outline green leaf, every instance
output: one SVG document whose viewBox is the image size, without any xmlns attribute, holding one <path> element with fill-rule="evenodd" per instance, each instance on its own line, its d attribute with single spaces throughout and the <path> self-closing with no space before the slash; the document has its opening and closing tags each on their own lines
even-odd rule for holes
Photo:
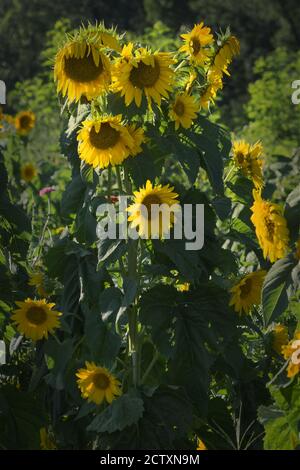
<svg viewBox="0 0 300 470">
<path fill-rule="evenodd" d="M 109 432 L 107 433 L 112 433 L 116 431 L 120 431 L 138 422 L 142 418 L 144 409 L 143 400 L 133 391 L 129 389 L 129 392 L 116 399 L 100 414 L 98 414 L 87 428 L 88 431 L 94 431 L 100 433 Z"/>
<path fill-rule="evenodd" d="M 293 241 L 297 240 L 299 236 L 300 226 L 300 185 L 298 185 L 289 195 L 286 200 L 285 210 L 284 211 L 284 215 L 287 221 L 291 236 Z"/>
<path fill-rule="evenodd" d="M 294 256 L 291 254 L 286 257 L 276 262 L 269 271 L 266 277 L 263 285 L 262 296 L 263 313 L 265 324 L 266 326 L 277 319 L 285 310 L 287 308 L 290 295 L 289 286 L 290 288 L 292 283 L 291 274 L 293 269 L 296 265 L 297 261 Z"/>
<path fill-rule="evenodd" d="M 83 203 L 86 189 L 86 184 L 82 180 L 82 179 L 79 173 L 76 177 L 75 175 L 72 180 L 68 185 L 63 195 L 61 203 L 61 212 L 63 216 L 67 218 L 70 217 L 70 214 L 76 213 L 81 207 Z"/>
</svg>

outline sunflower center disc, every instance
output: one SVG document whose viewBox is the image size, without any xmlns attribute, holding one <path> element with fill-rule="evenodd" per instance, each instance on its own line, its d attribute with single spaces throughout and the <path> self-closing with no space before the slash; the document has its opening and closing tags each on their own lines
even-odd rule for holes
<svg viewBox="0 0 300 470">
<path fill-rule="evenodd" d="M 241 286 L 240 287 L 241 294 L 240 294 L 242 299 L 243 298 L 247 297 L 250 292 L 251 292 L 251 288 L 252 284 L 251 279 L 247 279 L 243 285 Z"/>
<path fill-rule="evenodd" d="M 156 59 L 154 67 L 153 67 L 142 62 L 139 63 L 138 66 L 133 68 L 130 73 L 130 80 L 133 85 L 141 89 L 147 87 L 151 87 L 155 85 L 160 75 L 160 68 L 159 64 Z"/>
<path fill-rule="evenodd" d="M 197 55 L 199 52 L 201 48 L 201 44 L 198 38 L 193 38 L 191 41 L 191 46 L 193 50 L 194 55 Z"/>
<path fill-rule="evenodd" d="M 271 242 L 273 241 L 275 225 L 274 226 L 274 222 L 267 218 L 265 222 L 266 223 L 267 231 L 268 232 L 267 235 L 268 240 Z"/>
<path fill-rule="evenodd" d="M 244 160 L 244 154 L 242 152 L 238 152 L 236 156 L 237 160 L 239 164 L 243 164 Z"/>
<path fill-rule="evenodd" d="M 33 176 L 34 173 L 32 168 L 26 168 L 24 172 L 26 177 L 30 177 Z"/>
<path fill-rule="evenodd" d="M 29 322 L 35 325 L 40 325 L 44 323 L 47 319 L 47 315 L 43 308 L 34 306 L 29 308 L 26 314 L 26 316 Z"/>
<path fill-rule="evenodd" d="M 119 139 L 120 135 L 119 131 L 111 127 L 109 123 L 102 123 L 98 133 L 93 126 L 91 129 L 89 136 L 92 146 L 98 149 L 106 149 L 115 146 Z"/>
<path fill-rule="evenodd" d="M 27 116 L 24 116 L 20 118 L 20 127 L 23 129 L 27 129 L 29 126 L 30 128 L 31 118 Z"/>
<path fill-rule="evenodd" d="M 178 100 L 174 106 L 174 108 L 173 108 L 176 115 L 181 116 L 183 116 L 184 115 L 185 107 L 183 103 L 182 102 Z"/>
<path fill-rule="evenodd" d="M 92 54 L 91 54 L 82 58 L 77 58 L 73 57 L 65 58 L 64 65 L 64 70 L 67 77 L 74 81 L 79 82 L 87 83 L 97 79 L 103 70 L 103 65 L 101 59 L 99 61 L 99 65 L 97 66 L 95 65 Z"/>
<path fill-rule="evenodd" d="M 159 196 L 155 195 L 148 195 L 147 197 L 146 195 L 142 202 L 143 206 L 144 206 L 147 208 L 148 218 L 150 221 L 151 217 L 151 209 L 152 205 L 160 205 L 161 203 Z"/>
<path fill-rule="evenodd" d="M 96 387 L 96 388 L 104 390 L 108 388 L 109 384 L 109 379 L 105 374 L 101 373 L 96 373 L 93 378 L 93 382 Z"/>
</svg>

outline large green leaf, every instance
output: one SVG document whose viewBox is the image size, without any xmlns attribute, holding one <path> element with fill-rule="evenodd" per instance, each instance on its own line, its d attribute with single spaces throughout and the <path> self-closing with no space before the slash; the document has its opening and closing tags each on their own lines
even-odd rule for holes
<svg viewBox="0 0 300 470">
<path fill-rule="evenodd" d="M 262 295 L 263 313 L 265 325 L 267 325 L 274 321 L 284 312 L 288 305 L 289 298 L 291 293 L 292 279 L 291 274 L 297 263 L 297 261 L 293 254 L 291 254 L 275 263 L 269 271 L 265 279 L 263 286 Z"/>
<path fill-rule="evenodd" d="M 104 433 L 105 432 L 112 433 L 116 431 L 120 431 L 138 422 L 142 417 L 144 409 L 143 400 L 139 397 L 135 391 L 131 390 L 117 399 L 101 413 L 96 416 L 86 430 Z"/>
<path fill-rule="evenodd" d="M 299 236 L 300 226 L 300 183 L 289 195 L 286 200 L 285 210 L 284 211 L 284 215 L 287 221 L 291 236 L 292 240 L 297 240 Z"/>
</svg>

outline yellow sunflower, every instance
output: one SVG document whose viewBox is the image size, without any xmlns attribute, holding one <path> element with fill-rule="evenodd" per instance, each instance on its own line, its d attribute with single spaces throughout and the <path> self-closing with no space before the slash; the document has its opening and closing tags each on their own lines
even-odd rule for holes
<svg viewBox="0 0 300 470">
<path fill-rule="evenodd" d="M 289 358 L 289 362 L 287 370 L 287 374 L 290 379 L 300 372 L 300 331 L 299 331 L 294 334 L 294 339 L 287 344 L 287 345 L 282 347 L 282 352 L 285 359 L 288 360 Z"/>
<path fill-rule="evenodd" d="M 130 156 L 135 156 L 140 153 L 142 152 L 142 144 L 146 142 L 146 137 L 142 128 L 138 128 L 135 124 L 129 124 L 128 126 L 127 124 L 127 129 L 135 145 L 130 148 Z"/>
<path fill-rule="evenodd" d="M 122 114 L 115 116 L 107 116 L 90 119 L 84 121 L 80 130 L 79 130 L 77 138 L 79 142 L 78 146 L 79 156 L 81 159 L 90 164 L 95 168 L 105 168 L 110 165 L 116 165 L 120 164 L 130 155 L 136 155 L 139 151 L 141 143 L 141 133 L 131 128 L 130 131 L 126 125 L 122 123 Z M 137 143 L 129 131 L 138 133 Z"/>
<path fill-rule="evenodd" d="M 279 259 L 283 258 L 286 254 L 288 250 L 289 238 L 289 232 L 285 218 L 282 214 L 282 210 L 278 205 L 262 199 L 259 191 L 254 190 L 253 193 L 254 199 L 254 203 L 251 209 L 252 213 L 251 220 L 255 227 L 256 235 L 263 252 L 264 257 L 269 259 L 272 263 Z"/>
<path fill-rule="evenodd" d="M 40 448 L 43 450 L 54 450 L 57 448 L 55 443 L 54 441 L 47 431 L 45 427 L 44 427 L 40 429 Z"/>
<path fill-rule="evenodd" d="M 231 294 L 231 299 L 229 305 L 234 306 L 234 310 L 240 314 L 244 313 L 248 314 L 252 306 L 260 304 L 261 300 L 261 294 L 263 282 L 266 275 L 266 271 L 260 270 L 255 272 L 245 275 L 241 280 L 230 289 Z"/>
<path fill-rule="evenodd" d="M 207 448 L 202 440 L 198 438 L 197 441 L 197 448 L 196 450 L 200 451 L 204 451 L 208 449 Z"/>
<path fill-rule="evenodd" d="M 191 127 L 193 120 L 197 117 L 197 113 L 199 110 L 199 106 L 196 101 L 194 97 L 186 93 L 182 93 L 176 95 L 174 103 L 171 105 L 169 113 L 170 119 L 175 122 L 175 128 L 177 131 L 180 125 L 186 129 Z"/>
<path fill-rule="evenodd" d="M 35 114 L 33 112 L 29 111 L 23 111 L 18 113 L 15 117 L 14 122 L 17 133 L 23 136 L 24 136 L 28 135 L 30 131 L 34 128 L 36 120 Z"/>
<path fill-rule="evenodd" d="M 147 99 L 149 107 L 152 100 L 160 106 L 162 97 L 168 98 L 168 94 L 172 86 L 174 73 L 170 66 L 175 62 L 170 53 L 162 52 L 152 52 L 144 48 L 138 48 L 133 55 L 132 51 L 126 55 L 125 60 L 122 58 L 117 62 L 113 70 L 113 86 L 112 88 L 114 92 L 120 92 L 125 98 L 125 103 L 128 107 L 133 100 L 139 108 L 144 94 Z"/>
<path fill-rule="evenodd" d="M 282 347 L 288 343 L 289 338 L 288 334 L 288 330 L 286 326 L 281 324 L 278 324 L 273 327 L 272 332 L 272 346 L 273 350 L 277 352 L 278 354 L 282 354 Z"/>
<path fill-rule="evenodd" d="M 85 362 L 86 368 L 79 369 L 76 375 L 78 378 L 77 382 L 82 394 L 83 398 L 88 399 L 89 402 L 93 402 L 99 405 L 105 400 L 110 404 L 118 396 L 122 394 L 120 382 L 104 367 L 96 366 L 94 362 Z"/>
<path fill-rule="evenodd" d="M 48 294 L 45 288 L 45 277 L 44 273 L 40 272 L 29 273 L 29 280 L 28 284 L 35 287 L 38 294 L 42 297 L 46 297 L 49 295 Z"/>
<path fill-rule="evenodd" d="M 20 172 L 21 179 L 28 183 L 29 182 L 31 182 L 37 175 L 37 171 L 36 167 L 32 164 L 30 163 L 26 163 L 28 164 L 25 164 L 21 167 Z"/>
<path fill-rule="evenodd" d="M 114 48 L 116 39 L 112 34 L 99 31 L 94 27 L 86 29 L 82 29 L 65 43 L 58 51 L 56 55 L 54 69 L 54 78 L 57 83 L 57 92 L 61 92 L 62 96 L 67 96 L 70 102 L 78 102 L 82 96 L 89 101 L 103 93 L 108 91 L 111 80 L 111 66 L 109 58 L 103 52 L 104 47 Z"/>
<path fill-rule="evenodd" d="M 251 145 L 242 139 L 241 141 L 234 141 L 232 151 L 235 164 L 237 168 L 239 168 L 244 176 L 251 178 L 256 188 L 260 189 L 263 185 L 263 178 L 262 171 L 263 161 L 262 156 L 263 152 L 263 148 L 260 142 L 258 142 L 253 145 Z"/>
<path fill-rule="evenodd" d="M 223 88 L 223 84 L 222 77 L 219 73 L 215 72 L 216 71 L 209 70 L 207 74 L 207 83 L 203 90 L 201 94 L 200 101 L 201 106 L 205 109 L 208 109 L 211 102 L 214 103 L 217 96 L 218 91 Z"/>
<path fill-rule="evenodd" d="M 239 55 L 240 51 L 240 44 L 238 40 L 235 36 L 229 36 L 222 45 L 217 52 L 213 60 L 212 69 L 221 74 L 225 73 L 225 74 L 229 75 L 228 68 L 234 56 Z"/>
<path fill-rule="evenodd" d="M 205 27 L 203 21 L 199 24 L 195 25 L 193 29 L 189 32 L 180 36 L 184 41 L 184 45 L 180 47 L 179 51 L 187 54 L 192 62 L 198 65 L 203 66 L 209 59 L 211 54 L 211 50 L 207 47 L 212 45 L 214 41 L 213 36 L 209 27 Z"/>
<path fill-rule="evenodd" d="M 126 209 L 130 213 L 128 220 L 132 228 L 137 228 L 140 236 L 145 238 L 156 237 L 162 237 L 166 232 L 167 234 L 174 221 L 174 217 L 179 207 L 178 194 L 173 191 L 174 188 L 167 185 L 164 186 L 160 185 L 153 186 L 151 182 L 148 180 L 145 186 L 134 192 L 134 203 Z M 174 213 L 170 210 L 170 214 L 156 211 L 153 211 L 152 205 L 159 206 L 163 204 L 173 209 Z"/>
<path fill-rule="evenodd" d="M 51 309 L 56 305 L 53 303 L 47 303 L 46 299 L 38 300 L 33 300 L 29 298 L 23 302 L 17 301 L 16 303 L 19 308 L 15 310 L 11 318 L 16 325 L 19 332 L 25 336 L 35 341 L 39 340 L 43 338 L 48 338 L 48 333 L 53 333 L 54 329 L 58 328 L 60 325 L 59 317 L 61 313 Z"/>
<path fill-rule="evenodd" d="M 185 283 L 177 284 L 175 286 L 177 290 L 177 291 L 182 292 L 188 292 L 190 289 L 190 283 L 186 282 Z"/>
</svg>

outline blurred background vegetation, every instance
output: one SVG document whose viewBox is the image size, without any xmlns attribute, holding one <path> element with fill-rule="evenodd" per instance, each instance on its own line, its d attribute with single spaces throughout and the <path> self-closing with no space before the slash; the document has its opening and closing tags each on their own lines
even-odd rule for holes
<svg viewBox="0 0 300 470">
<path fill-rule="evenodd" d="M 51 59 L 63 34 L 84 23 L 104 20 L 106 26 L 117 25 L 119 31 L 129 30 L 129 38 L 150 41 L 154 48 L 174 49 L 179 43 L 179 34 L 186 28 L 202 20 L 214 29 L 224 29 L 230 24 L 232 32 L 241 40 L 241 54 L 234 64 L 218 105 L 218 119 L 239 137 L 246 137 L 252 141 L 262 139 L 268 156 L 275 155 L 290 157 L 300 144 L 300 107 L 291 104 L 292 81 L 300 78 L 300 11 L 299 0 L 185 0 L 85 0 L 64 0 L 60 2 L 50 2 L 46 0 L 0 0 L 0 79 L 5 80 L 9 92 L 8 111 L 13 112 L 29 107 L 36 112 L 41 125 L 46 123 L 54 134 L 53 139 L 45 135 L 43 148 L 47 155 L 57 151 L 50 142 L 57 142 L 57 136 L 61 125 L 51 75 Z"/>
</svg>

